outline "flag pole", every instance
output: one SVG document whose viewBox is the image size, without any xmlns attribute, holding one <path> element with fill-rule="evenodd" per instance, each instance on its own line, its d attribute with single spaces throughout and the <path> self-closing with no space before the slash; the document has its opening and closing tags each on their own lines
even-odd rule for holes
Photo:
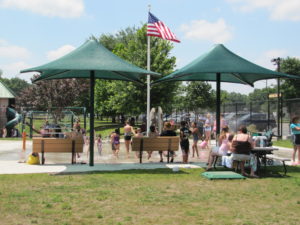
<svg viewBox="0 0 300 225">
<path fill-rule="evenodd" d="M 150 76 L 148 73 L 147 78 L 147 128 L 146 133 L 147 131 L 147 137 L 149 133 L 150 123 Z M 151 68 L 150 67 L 150 36 L 147 36 L 147 69 L 149 72 Z M 150 13 L 151 6 L 152 5 L 148 5 L 149 11 Z"/>
</svg>

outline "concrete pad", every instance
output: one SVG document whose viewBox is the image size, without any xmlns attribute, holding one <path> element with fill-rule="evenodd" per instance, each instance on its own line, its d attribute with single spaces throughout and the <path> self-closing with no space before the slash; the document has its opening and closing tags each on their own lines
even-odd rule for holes
<svg viewBox="0 0 300 225">
<path fill-rule="evenodd" d="M 105 171 L 109 171 L 132 170 L 132 169 L 145 170 L 163 168 L 171 169 L 175 167 L 184 168 L 201 168 L 201 165 L 187 164 L 174 164 L 152 163 L 145 163 L 141 164 L 137 163 L 116 163 L 112 164 L 98 163 L 93 166 L 92 167 L 86 164 L 61 164 L 31 165 L 24 163 L 19 163 L 15 161 L 0 161 L 0 174 L 22 174 L 45 173 L 63 174 L 76 173 L 94 172 Z"/>
</svg>

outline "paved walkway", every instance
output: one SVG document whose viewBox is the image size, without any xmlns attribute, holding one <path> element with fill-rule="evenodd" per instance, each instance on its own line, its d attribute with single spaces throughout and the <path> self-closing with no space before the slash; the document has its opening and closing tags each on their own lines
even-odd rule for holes
<svg viewBox="0 0 300 225">
<path fill-rule="evenodd" d="M 173 167 L 188 168 L 198 168 L 205 167 L 207 162 L 208 154 L 208 150 L 201 150 L 199 157 L 190 158 L 191 163 L 185 164 L 180 163 L 181 159 L 181 153 L 179 150 L 176 154 L 175 163 L 171 164 L 163 163 L 159 163 L 159 156 L 157 152 L 153 152 L 153 157 L 149 160 L 146 159 L 146 155 L 144 153 L 143 164 L 138 164 L 139 160 L 135 158 L 134 153 L 131 153 L 130 158 L 126 157 L 124 143 L 121 143 L 121 150 L 119 158 L 117 159 L 113 156 L 110 149 L 110 145 L 108 142 L 103 144 L 103 151 L 101 157 L 95 149 L 95 164 L 92 168 L 87 164 L 70 164 L 71 158 L 71 154 L 65 153 L 56 154 L 52 153 L 46 153 L 46 165 L 29 165 L 25 163 L 17 163 L 22 158 L 26 159 L 31 152 L 32 146 L 32 142 L 27 140 L 26 147 L 27 151 L 22 156 L 21 152 L 22 142 L 18 141 L 0 140 L 0 174 L 17 174 L 40 173 L 63 173 L 61 174 L 101 171 L 112 171 L 134 169 L 145 169 L 168 168 L 172 169 Z M 280 150 L 273 153 L 279 157 L 290 158 L 292 153 L 292 149 L 280 148 Z M 83 153 L 78 161 L 81 162 L 88 162 L 87 154 Z"/>
</svg>

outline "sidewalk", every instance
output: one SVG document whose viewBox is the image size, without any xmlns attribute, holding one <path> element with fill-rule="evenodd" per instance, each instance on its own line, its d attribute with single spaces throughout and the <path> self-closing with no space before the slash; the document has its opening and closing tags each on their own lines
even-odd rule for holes
<svg viewBox="0 0 300 225">
<path fill-rule="evenodd" d="M 207 159 L 209 151 L 201 149 L 199 158 L 190 158 L 191 164 L 184 164 L 180 163 L 181 159 L 181 151 L 176 152 L 177 156 L 175 159 L 175 163 L 171 164 L 163 163 L 159 163 L 159 157 L 157 152 L 154 152 L 150 162 L 146 158 L 146 154 L 144 155 L 143 164 L 140 165 L 132 152 L 129 160 L 126 156 L 124 146 L 121 147 L 120 157 L 118 160 L 112 156 L 109 143 L 105 143 L 103 146 L 103 153 L 100 157 L 95 149 L 95 164 L 92 168 L 87 164 L 70 164 L 70 154 L 66 153 L 55 154 L 51 153 L 46 154 L 46 165 L 29 165 L 25 163 L 18 163 L 20 157 L 22 142 L 20 141 L 16 141 L 0 140 L 0 174 L 19 174 L 42 173 L 64 174 L 73 173 L 78 173 L 102 171 L 115 171 L 135 169 L 147 169 L 168 168 L 172 169 L 174 166 L 182 168 L 200 168 L 206 166 Z M 283 158 L 291 158 L 293 149 L 278 147 L 279 151 L 274 151 L 274 154 Z M 25 159 L 30 154 L 32 147 L 32 142 L 28 141 L 26 145 L 27 149 Z M 82 161 L 89 162 L 85 152 L 80 159 Z M 290 161 L 286 163 L 290 166 Z"/>
</svg>

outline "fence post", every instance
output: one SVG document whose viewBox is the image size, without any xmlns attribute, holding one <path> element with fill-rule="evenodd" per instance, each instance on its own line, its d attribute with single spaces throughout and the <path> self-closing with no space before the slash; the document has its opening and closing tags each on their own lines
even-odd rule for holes
<svg viewBox="0 0 300 225">
<path fill-rule="evenodd" d="M 269 96 L 267 96 L 267 104 L 268 102 L 267 107 L 268 111 L 267 116 L 267 130 L 271 129 L 270 128 L 270 103 Z M 278 135 L 278 130 L 277 133 Z"/>
<path fill-rule="evenodd" d="M 236 119 L 235 117 L 236 123 L 235 122 L 236 126 L 236 132 L 238 130 L 237 126 L 238 128 L 237 123 L 238 109 L 237 103 L 235 103 Z"/>
<path fill-rule="evenodd" d="M 33 132 L 33 128 L 32 130 L 33 124 L 33 114 L 31 111 L 30 122 L 30 138 L 32 138 L 33 134 L 32 135 Z"/>
<path fill-rule="evenodd" d="M 252 124 L 252 101 L 250 101 L 250 106 L 249 104 L 250 112 L 250 124 Z"/>
</svg>

